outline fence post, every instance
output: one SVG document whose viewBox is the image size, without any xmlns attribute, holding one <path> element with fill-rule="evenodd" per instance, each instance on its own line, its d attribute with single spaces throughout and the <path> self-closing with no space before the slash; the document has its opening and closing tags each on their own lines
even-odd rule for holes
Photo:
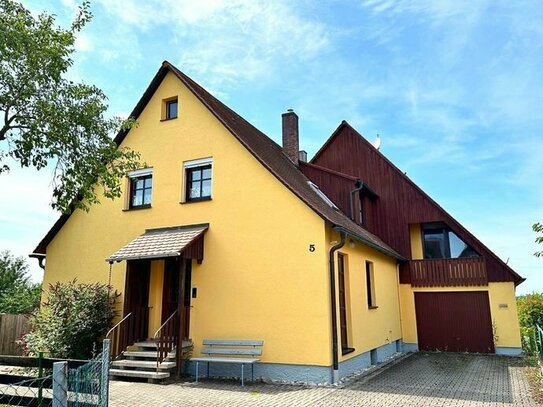
<svg viewBox="0 0 543 407">
<path fill-rule="evenodd" d="M 108 407 L 109 387 L 109 372 L 110 350 L 110 339 L 104 339 L 103 342 L 101 370 L 101 377 L 100 384 L 101 382 L 100 407 Z"/>
<path fill-rule="evenodd" d="M 43 352 L 39 352 L 38 355 L 38 378 L 42 380 L 43 374 Z M 43 385 L 43 381 L 39 379 L 38 390 L 38 404 L 41 405 L 43 397 L 42 398 L 43 390 L 42 392 Z"/>
<path fill-rule="evenodd" d="M 67 401 L 68 391 L 68 381 L 67 379 L 68 365 L 66 361 L 62 362 L 55 362 L 53 365 L 53 396 L 52 407 L 67 407 L 68 405 Z"/>
</svg>

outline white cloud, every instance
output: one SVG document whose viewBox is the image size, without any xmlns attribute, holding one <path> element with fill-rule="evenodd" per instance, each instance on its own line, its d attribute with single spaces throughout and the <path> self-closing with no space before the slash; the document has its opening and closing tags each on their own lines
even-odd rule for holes
<svg viewBox="0 0 543 407">
<path fill-rule="evenodd" d="M 91 39 L 87 35 L 83 33 L 79 33 L 76 38 L 74 45 L 75 50 L 81 52 L 87 52 L 92 50 L 93 48 L 93 44 Z"/>
<path fill-rule="evenodd" d="M 270 1 L 255 2 L 248 0 L 211 0 L 199 2 L 197 8 L 192 1 L 156 0 L 148 1 L 126 0 L 101 0 L 100 4 L 111 14 L 121 21 L 130 25 L 136 30 L 149 30 L 159 27 L 169 43 L 174 42 L 179 48 L 177 59 L 171 62 L 177 63 L 185 70 L 206 79 L 206 83 L 215 88 L 228 86 L 242 81 L 256 82 L 270 78 L 281 68 L 298 65 L 316 56 L 329 45 L 328 33 L 324 25 L 305 16 L 286 1 Z"/>
</svg>

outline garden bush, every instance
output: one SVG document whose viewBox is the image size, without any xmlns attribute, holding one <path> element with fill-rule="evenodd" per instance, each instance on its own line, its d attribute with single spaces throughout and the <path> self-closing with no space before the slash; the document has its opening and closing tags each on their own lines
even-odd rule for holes
<svg viewBox="0 0 543 407">
<path fill-rule="evenodd" d="M 535 293 L 517 297 L 517 303 L 522 342 L 524 352 L 528 354 L 536 354 L 535 335 L 535 326 L 536 324 L 543 328 L 543 293 Z"/>
<path fill-rule="evenodd" d="M 81 284 L 74 280 L 67 283 L 58 282 L 50 285 L 47 294 L 47 299 L 38 310 L 31 314 L 30 321 L 31 331 L 22 337 L 22 343 L 26 354 L 36 354 L 42 350 L 51 357 L 81 359 L 87 359 L 93 356 L 93 352 L 101 347 L 101 340 L 111 325 L 112 321 L 116 315 L 115 306 L 118 294 L 110 292 L 110 287 L 104 284 Z"/>
</svg>

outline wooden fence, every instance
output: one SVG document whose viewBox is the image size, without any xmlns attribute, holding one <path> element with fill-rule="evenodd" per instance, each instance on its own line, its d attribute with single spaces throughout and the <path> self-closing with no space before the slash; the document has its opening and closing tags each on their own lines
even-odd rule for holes
<svg viewBox="0 0 543 407">
<path fill-rule="evenodd" d="M 21 338 L 21 336 L 29 331 L 28 317 L 24 315 L 0 314 L 0 355 L 22 355 L 22 350 L 20 346 L 16 344 L 16 341 Z"/>
</svg>

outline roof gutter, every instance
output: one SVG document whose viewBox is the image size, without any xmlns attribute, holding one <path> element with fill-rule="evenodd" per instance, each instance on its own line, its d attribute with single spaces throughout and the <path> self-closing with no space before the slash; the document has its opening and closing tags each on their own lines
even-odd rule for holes
<svg viewBox="0 0 543 407">
<path fill-rule="evenodd" d="M 340 232 L 340 242 L 330 248 L 329 257 L 330 287 L 331 311 L 332 335 L 332 356 L 333 362 L 332 383 L 337 383 L 339 380 L 339 367 L 338 344 L 337 319 L 336 293 L 335 276 L 335 252 L 344 246 L 346 239 L 346 235 L 344 232 Z"/>
<path fill-rule="evenodd" d="M 353 199 L 354 201 L 354 195 L 358 192 L 362 190 L 364 186 L 363 182 L 359 179 L 355 182 L 355 187 L 350 193 L 350 210 L 351 220 L 357 222 L 355 221 L 354 208 L 354 204 Z"/>
<path fill-rule="evenodd" d="M 40 269 L 41 267 L 44 271 L 45 270 L 45 266 L 44 261 L 46 259 L 46 255 L 41 253 L 32 253 L 28 255 L 31 258 L 36 258 L 38 261 Z"/>
<path fill-rule="evenodd" d="M 374 243 L 358 235 L 351 232 L 345 228 L 341 226 L 333 225 L 333 229 L 340 233 L 344 233 L 347 236 L 359 241 L 365 245 L 374 249 L 382 253 L 392 257 L 403 263 L 409 260 L 394 251 L 385 249 Z"/>
</svg>

